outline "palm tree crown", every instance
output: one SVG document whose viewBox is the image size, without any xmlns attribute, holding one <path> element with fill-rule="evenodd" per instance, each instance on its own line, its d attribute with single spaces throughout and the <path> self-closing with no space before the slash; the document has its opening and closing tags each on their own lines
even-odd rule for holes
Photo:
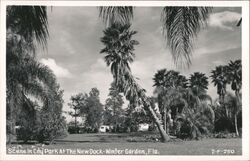
<svg viewBox="0 0 250 161">
<path fill-rule="evenodd" d="M 48 29 L 48 25 L 47 10 L 45 6 L 11 6 L 7 7 L 7 29 L 11 31 L 12 33 L 23 36 L 26 42 L 33 43 L 35 39 L 39 43 L 44 47 L 46 47 L 47 43 L 47 39 L 49 35 Z"/>
<path fill-rule="evenodd" d="M 211 74 L 212 81 L 214 84 L 214 86 L 217 86 L 217 93 L 221 96 L 225 95 L 226 93 L 226 86 L 228 82 L 227 75 L 227 69 L 229 69 L 225 66 L 217 66 L 215 70 L 212 70 L 212 76 Z"/>
<path fill-rule="evenodd" d="M 171 48 L 171 53 L 176 64 L 179 62 L 183 65 L 191 65 L 191 59 L 190 57 L 192 53 L 193 45 L 193 40 L 197 35 L 201 28 L 206 25 L 206 21 L 210 12 L 212 11 L 211 7 L 164 7 L 161 15 L 163 34 L 167 41 L 167 46 Z M 134 8 L 130 6 L 123 7 L 121 6 L 117 7 L 111 6 L 105 7 L 99 7 L 99 18 L 100 16 L 108 27 L 115 23 L 119 23 L 123 25 L 126 24 L 130 24 L 131 20 L 133 17 L 133 12 Z"/>
<path fill-rule="evenodd" d="M 239 91 L 241 89 L 242 83 L 242 69 L 241 60 L 237 60 L 235 61 L 230 61 L 230 63 L 228 65 L 228 76 L 231 83 L 231 89 L 235 91 Z"/>
</svg>

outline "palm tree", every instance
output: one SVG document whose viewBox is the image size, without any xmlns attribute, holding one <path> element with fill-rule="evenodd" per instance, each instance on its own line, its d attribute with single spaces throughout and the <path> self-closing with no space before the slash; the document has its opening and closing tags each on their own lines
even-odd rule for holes
<svg viewBox="0 0 250 161">
<path fill-rule="evenodd" d="M 44 47 L 46 47 L 46 42 L 48 35 L 48 25 L 47 18 L 46 7 L 38 6 L 8 6 L 7 9 L 7 54 L 6 58 L 7 60 L 7 105 L 8 117 L 10 127 L 10 131 L 15 134 L 14 127 L 15 123 L 15 119 L 17 112 L 13 112 L 15 111 L 22 100 L 29 100 L 21 98 L 26 97 L 30 94 L 41 99 L 45 101 L 46 91 L 43 87 L 45 85 L 43 84 L 50 85 L 54 83 L 54 76 L 50 70 L 46 67 L 40 64 L 35 61 L 34 57 L 36 46 L 35 40 Z"/>
<path fill-rule="evenodd" d="M 200 90 L 202 92 L 206 92 L 206 91 L 208 88 L 208 77 L 206 77 L 206 75 L 204 73 L 196 72 L 190 75 L 189 84 L 190 88 L 194 89 L 197 94 Z"/>
<path fill-rule="evenodd" d="M 165 132 L 161 125 L 161 123 L 155 112 L 150 105 L 150 101 L 148 97 L 147 97 L 145 93 L 145 89 L 141 88 L 133 76 L 129 65 L 133 62 L 135 55 L 133 52 L 134 50 L 134 46 L 139 44 L 137 40 L 132 40 L 132 36 L 137 33 L 134 31 L 130 31 L 130 24 L 121 25 L 120 23 L 116 23 L 111 25 L 111 26 L 104 30 L 104 35 L 101 39 L 101 42 L 106 46 L 99 52 L 105 54 L 104 58 L 107 65 L 111 67 L 111 72 L 113 76 L 114 81 L 119 91 L 123 93 L 127 100 L 128 100 L 133 104 L 138 104 L 136 105 L 142 104 L 146 108 L 147 108 L 150 113 L 160 132 L 163 142 L 169 140 L 169 136 Z"/>
<path fill-rule="evenodd" d="M 171 48 L 171 53 L 176 64 L 180 62 L 182 66 L 186 64 L 191 65 L 191 59 L 190 57 L 192 53 L 193 45 L 193 41 L 202 27 L 206 25 L 206 21 L 210 12 L 213 10 L 209 7 L 163 7 L 161 17 L 162 23 L 162 27 L 164 31 L 163 34 L 167 41 L 167 46 Z M 106 7 L 99 7 L 99 16 L 102 18 L 106 25 L 108 27 L 115 23 L 125 24 L 129 24 L 133 17 L 134 7 L 128 6 L 121 7 L 111 6 Z"/>
<path fill-rule="evenodd" d="M 191 73 L 189 80 L 189 87 L 190 91 L 189 94 L 189 99 L 193 99 L 192 103 L 194 103 L 194 104 L 190 106 L 195 109 L 199 108 L 200 104 L 205 101 L 209 101 L 211 105 L 212 103 L 212 98 L 207 94 L 208 84 L 208 78 L 204 73 L 196 72 L 192 74 Z M 214 112 L 212 111 L 214 110 L 210 109 L 212 113 Z"/>
<path fill-rule="evenodd" d="M 213 84 L 214 82 L 214 86 L 217 86 L 217 93 L 219 96 L 220 104 L 225 107 L 226 112 L 226 116 L 228 116 L 228 111 L 227 107 L 224 106 L 224 99 L 226 92 L 226 86 L 228 82 L 227 75 L 227 70 L 228 70 L 227 66 L 217 66 L 215 70 L 212 70 L 212 75 L 210 76 L 212 79 Z"/>
<path fill-rule="evenodd" d="M 170 130 L 168 129 L 167 128 L 167 112 L 170 112 L 171 109 L 170 106 L 177 103 L 176 100 L 179 100 L 178 104 L 180 105 L 180 101 L 182 105 L 185 105 L 185 101 L 181 100 L 183 99 L 183 91 L 187 86 L 187 79 L 178 72 L 173 70 L 161 69 L 162 70 L 158 70 L 153 79 L 154 81 L 154 85 L 152 85 L 156 87 L 154 92 L 157 94 L 158 104 L 160 110 L 163 117 L 164 129 L 168 131 Z M 178 111 L 178 105 L 176 110 L 174 111 Z"/>
<path fill-rule="evenodd" d="M 239 134 L 237 124 L 237 116 L 240 110 L 241 105 L 241 101 L 240 92 L 242 84 L 242 69 L 241 60 L 237 60 L 235 61 L 230 61 L 230 63 L 228 65 L 228 76 L 231 84 L 231 88 L 234 92 L 235 90 L 236 102 L 236 109 L 234 114 L 235 126 L 236 135 L 238 136 Z"/>
<path fill-rule="evenodd" d="M 9 126 L 11 131 L 15 136 L 15 132 L 14 128 L 16 120 L 20 110 L 19 107 L 22 106 L 23 102 L 28 100 L 27 98 L 31 96 L 40 99 L 44 105 L 48 105 L 48 100 L 50 100 L 55 84 L 55 77 L 51 70 L 45 66 L 37 62 L 32 58 L 28 57 L 27 55 L 23 58 L 19 55 L 17 56 L 13 54 L 7 54 L 7 77 L 6 75 L 7 81 L 7 110 L 9 115 L 7 115 L 7 119 L 9 122 Z M 11 59 L 8 57 L 10 56 L 14 57 Z"/>
<path fill-rule="evenodd" d="M 230 61 L 230 63 L 228 65 L 228 76 L 231 84 L 231 88 L 234 92 L 235 90 L 235 94 L 238 100 L 240 100 L 240 92 L 242 84 L 242 69 L 241 60 L 238 60 L 234 61 Z"/>
</svg>

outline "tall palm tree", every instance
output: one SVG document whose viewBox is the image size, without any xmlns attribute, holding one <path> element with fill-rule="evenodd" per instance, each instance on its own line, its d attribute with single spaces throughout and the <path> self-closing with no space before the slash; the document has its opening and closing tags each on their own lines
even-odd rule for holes
<svg viewBox="0 0 250 161">
<path fill-rule="evenodd" d="M 176 64 L 181 62 L 181 65 L 191 65 L 191 57 L 193 46 L 193 41 L 202 27 L 206 25 L 206 21 L 209 14 L 212 10 L 210 7 L 169 7 L 167 6 L 163 8 L 161 16 L 163 30 L 164 30 L 163 34 L 167 41 L 167 46 L 171 48 L 171 53 Z M 105 7 L 99 7 L 99 15 L 103 20 L 108 27 L 115 23 L 126 24 L 130 23 L 133 16 L 134 11 L 134 7 L 130 6 L 118 6 L 120 7 L 112 6 Z"/>
<path fill-rule="evenodd" d="M 133 62 L 135 56 L 134 51 L 134 46 L 139 44 L 137 40 L 132 40 L 132 36 L 137 33 L 134 31 L 130 31 L 130 24 L 121 25 L 120 23 L 116 23 L 111 25 L 111 26 L 104 30 L 104 36 L 101 38 L 101 42 L 106 46 L 99 52 L 105 54 L 104 58 L 107 65 L 111 67 L 111 73 L 113 74 L 113 78 L 119 91 L 124 93 L 124 95 L 132 104 L 136 103 L 137 105 L 142 104 L 146 108 L 147 108 L 150 113 L 160 132 L 163 142 L 169 140 L 169 137 L 164 130 L 161 125 L 161 123 L 155 112 L 150 105 L 150 100 L 146 95 L 144 89 L 140 87 L 133 76 L 129 65 Z"/>
<path fill-rule="evenodd" d="M 239 134 L 237 124 L 237 116 L 240 111 L 241 103 L 240 91 L 242 86 L 242 69 L 241 60 L 238 60 L 234 61 L 230 61 L 230 63 L 228 65 L 228 76 L 231 84 L 231 88 L 234 92 L 235 90 L 236 102 L 236 109 L 234 114 L 235 126 L 236 135 L 238 136 Z"/>
<path fill-rule="evenodd" d="M 227 70 L 228 70 L 227 66 L 220 66 L 222 65 L 215 67 L 215 70 L 212 70 L 211 74 L 212 73 L 210 77 L 212 78 L 212 82 L 214 83 L 214 86 L 217 86 L 217 93 L 219 96 L 220 104 L 225 107 L 226 112 L 226 116 L 228 116 L 228 111 L 227 107 L 224 106 L 224 99 L 226 92 L 226 86 L 228 82 L 227 74 Z"/>
<path fill-rule="evenodd" d="M 189 80 L 189 86 L 190 92 L 189 99 L 193 99 L 193 101 L 190 101 L 193 103 L 192 107 L 196 109 L 199 108 L 200 104 L 204 101 L 209 101 L 211 105 L 212 103 L 212 98 L 207 94 L 208 84 L 208 78 L 204 73 L 196 72 L 192 74 L 191 73 Z M 214 110 L 210 109 L 212 113 L 212 111 Z"/>
<path fill-rule="evenodd" d="M 7 6 L 7 36 L 7 51 L 6 55 L 7 65 L 7 111 L 8 111 L 7 116 L 12 133 L 15 133 L 14 128 L 15 123 L 15 119 L 17 112 L 14 112 L 22 100 L 29 100 L 27 99 L 21 99 L 31 94 L 44 100 L 46 95 L 46 90 L 43 88 L 45 83 L 47 85 L 54 83 L 54 76 L 50 70 L 46 67 L 36 62 L 34 58 L 36 46 L 36 41 L 44 47 L 46 47 L 46 42 L 48 35 L 48 25 L 46 7 L 40 6 Z"/>
<path fill-rule="evenodd" d="M 242 85 L 242 69 L 241 60 L 237 60 L 235 61 L 230 61 L 230 63 L 228 65 L 228 74 L 229 80 L 231 84 L 231 88 L 234 92 L 235 90 L 235 94 L 238 100 L 240 100 L 240 92 Z"/>
</svg>

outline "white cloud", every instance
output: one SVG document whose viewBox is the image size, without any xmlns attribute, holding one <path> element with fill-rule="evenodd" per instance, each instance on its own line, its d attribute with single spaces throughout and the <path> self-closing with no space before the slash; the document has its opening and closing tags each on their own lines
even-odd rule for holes
<svg viewBox="0 0 250 161">
<path fill-rule="evenodd" d="M 241 16 L 242 15 L 236 12 L 228 11 L 222 11 L 224 12 L 220 12 L 212 14 L 210 16 L 208 24 L 212 27 L 217 27 L 223 29 L 231 30 L 233 29 L 232 26 L 229 25 L 229 23 L 233 23 L 233 25 L 236 25 L 237 22 L 240 18 Z"/>
<path fill-rule="evenodd" d="M 68 69 L 65 68 L 58 65 L 54 59 L 50 58 L 46 59 L 44 58 L 39 61 L 44 64 L 50 68 L 58 78 L 68 78 L 72 77 L 72 76 Z"/>
<path fill-rule="evenodd" d="M 221 60 L 216 60 L 212 62 L 214 65 L 223 65 L 225 63 Z"/>
<path fill-rule="evenodd" d="M 79 84 L 81 87 L 82 89 L 84 86 L 84 92 L 88 93 L 93 87 L 97 87 L 100 92 L 100 99 L 102 103 L 105 103 L 105 99 L 106 99 L 109 92 L 110 85 L 113 80 L 111 72 L 109 67 L 107 67 L 103 59 L 102 58 L 98 58 L 100 59 L 97 59 L 96 63 L 90 66 L 88 71 L 81 74 L 80 78 L 81 80 L 81 84 Z"/>
</svg>

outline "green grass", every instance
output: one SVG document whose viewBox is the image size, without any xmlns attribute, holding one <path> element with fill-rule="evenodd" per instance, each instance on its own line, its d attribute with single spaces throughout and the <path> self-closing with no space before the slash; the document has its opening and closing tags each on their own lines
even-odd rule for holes
<svg viewBox="0 0 250 161">
<path fill-rule="evenodd" d="M 107 149 L 117 149 L 122 150 L 131 149 L 135 150 L 135 149 L 148 151 L 148 149 L 153 149 L 157 150 L 159 155 L 213 155 L 211 150 L 214 150 L 214 154 L 225 155 L 229 155 L 229 153 L 223 153 L 227 150 L 234 150 L 234 153 L 230 155 L 241 155 L 242 151 L 242 139 L 238 138 L 226 139 L 213 139 L 209 138 L 209 139 L 186 141 L 176 140 L 165 143 L 157 142 L 128 142 L 128 139 L 133 138 L 139 139 L 141 135 L 135 134 L 130 134 L 72 134 L 65 138 L 61 140 L 57 140 L 54 144 L 50 145 L 46 145 L 42 148 L 53 149 L 58 149 L 62 148 L 67 149 L 74 149 L 78 148 L 87 150 L 92 149 L 105 151 Z M 21 145 L 24 147 L 30 147 L 33 145 Z M 215 150 L 220 150 L 219 153 L 216 153 Z M 6 147 L 15 146 L 15 145 L 11 145 Z"/>
</svg>

